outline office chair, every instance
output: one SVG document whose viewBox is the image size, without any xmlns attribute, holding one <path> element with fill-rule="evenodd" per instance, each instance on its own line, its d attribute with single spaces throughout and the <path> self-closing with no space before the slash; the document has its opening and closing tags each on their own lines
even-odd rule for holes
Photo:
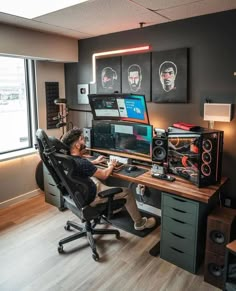
<svg viewBox="0 0 236 291">
<path fill-rule="evenodd" d="M 92 207 L 86 203 L 86 199 L 85 198 L 88 193 L 88 187 L 81 177 L 76 176 L 75 170 L 76 164 L 73 157 L 67 154 L 69 149 L 60 141 L 55 138 L 48 137 L 44 130 L 38 129 L 36 133 L 37 147 L 41 158 L 46 167 L 53 178 L 64 199 L 64 206 L 69 209 L 80 219 L 83 224 L 82 226 L 72 221 L 67 221 L 65 228 L 67 230 L 73 228 L 78 231 L 74 234 L 59 241 L 58 246 L 58 252 L 63 254 L 63 245 L 67 243 L 83 237 L 87 237 L 90 246 L 92 250 L 92 256 L 95 261 L 99 261 L 99 256 L 97 252 L 93 235 L 100 234 L 115 234 L 117 239 L 121 236 L 119 230 L 109 229 L 95 229 L 96 225 L 100 223 L 103 219 L 108 222 L 114 210 L 122 208 L 127 200 L 123 199 L 113 200 L 114 195 L 123 191 L 120 187 L 110 189 L 100 192 L 98 195 L 103 198 L 107 197 L 109 202 Z"/>
</svg>

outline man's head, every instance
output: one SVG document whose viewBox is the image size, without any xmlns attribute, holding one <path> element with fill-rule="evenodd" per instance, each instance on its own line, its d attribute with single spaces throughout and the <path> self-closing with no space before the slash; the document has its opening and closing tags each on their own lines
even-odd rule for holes
<svg viewBox="0 0 236 291">
<path fill-rule="evenodd" d="M 173 62 L 169 61 L 166 61 L 162 63 L 159 68 L 159 73 L 160 81 L 164 90 L 164 91 L 168 92 L 175 88 L 175 81 L 177 73 L 177 67 Z"/>
<path fill-rule="evenodd" d="M 128 80 L 130 87 L 131 91 L 136 92 L 140 89 L 141 85 L 142 77 L 141 70 L 140 66 L 136 64 L 132 64 L 128 69 Z"/>
<path fill-rule="evenodd" d="M 105 67 L 102 71 L 101 75 L 102 87 L 105 88 L 109 89 L 113 89 L 114 81 L 115 80 L 117 80 L 117 74 L 115 70 L 114 70 L 110 67 Z"/>
<path fill-rule="evenodd" d="M 65 145 L 69 147 L 71 155 L 73 153 L 78 154 L 80 153 L 86 148 L 83 134 L 83 130 L 78 128 L 74 128 L 65 133 L 61 140 Z"/>
</svg>

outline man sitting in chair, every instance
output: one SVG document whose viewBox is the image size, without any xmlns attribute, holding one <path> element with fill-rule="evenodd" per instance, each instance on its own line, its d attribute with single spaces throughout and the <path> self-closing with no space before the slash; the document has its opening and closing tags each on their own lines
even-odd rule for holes
<svg viewBox="0 0 236 291">
<path fill-rule="evenodd" d="M 85 148 L 85 142 L 82 129 L 77 128 L 73 128 L 65 134 L 62 138 L 62 142 L 69 147 L 70 151 L 70 155 L 74 157 L 77 165 L 77 169 L 78 175 L 84 178 L 87 182 L 90 188 L 90 195 L 91 195 L 89 203 L 92 207 L 100 203 L 106 203 L 108 198 L 102 198 L 95 194 L 101 191 L 108 189 L 109 187 L 103 184 L 100 180 L 106 180 L 112 172 L 117 163 L 116 159 L 108 162 L 108 168 L 102 169 L 95 166 L 103 161 L 104 161 L 104 156 L 99 156 L 96 160 L 90 161 L 83 157 Z M 123 187 L 123 192 L 114 195 L 114 199 L 119 199 L 123 198 L 127 200 L 125 206 L 133 221 L 135 230 L 143 230 L 147 228 L 151 228 L 155 226 L 156 222 L 155 218 L 151 217 L 151 218 L 142 217 L 138 209 L 135 198 L 131 191 L 127 188 Z"/>
</svg>

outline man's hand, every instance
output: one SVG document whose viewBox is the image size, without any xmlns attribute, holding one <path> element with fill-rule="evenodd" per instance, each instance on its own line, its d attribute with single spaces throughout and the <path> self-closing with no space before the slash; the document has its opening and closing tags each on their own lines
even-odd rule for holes
<svg viewBox="0 0 236 291">
<path fill-rule="evenodd" d="M 93 160 L 93 164 L 98 164 L 104 162 L 106 160 L 105 156 L 101 155 L 96 158 L 98 159 Z"/>
<path fill-rule="evenodd" d="M 113 166 L 113 169 L 117 164 L 117 160 L 113 159 L 112 158 L 109 162 L 108 160 L 108 167 Z"/>
</svg>

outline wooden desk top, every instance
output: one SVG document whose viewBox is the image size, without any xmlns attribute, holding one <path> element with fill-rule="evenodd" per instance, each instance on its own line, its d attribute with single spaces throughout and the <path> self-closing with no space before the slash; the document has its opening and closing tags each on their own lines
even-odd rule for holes
<svg viewBox="0 0 236 291">
<path fill-rule="evenodd" d="M 223 177 L 220 184 L 208 186 L 209 187 L 198 188 L 197 186 L 186 180 L 177 176 L 172 176 L 177 179 L 173 182 L 157 179 L 152 177 L 150 171 L 149 171 L 135 178 L 117 173 L 113 173 L 112 176 L 121 179 L 125 180 L 130 182 L 139 183 L 151 188 L 157 189 L 161 191 L 177 195 L 186 198 L 195 200 L 201 202 L 205 203 L 209 203 L 210 199 L 215 195 L 228 180 L 226 177 Z"/>
<path fill-rule="evenodd" d="M 221 188 L 228 180 L 228 178 L 224 177 L 221 179 L 221 183 L 218 184 L 200 188 L 188 181 L 180 177 L 173 175 L 176 179 L 174 182 L 171 182 L 154 178 L 151 175 L 150 171 L 149 171 L 141 175 L 136 178 L 125 175 L 118 173 L 113 173 L 112 176 L 116 178 L 122 179 L 130 182 L 139 183 L 151 188 L 157 189 L 161 191 L 177 195 L 186 198 L 194 200 L 205 203 L 209 203 L 210 199 L 217 193 L 218 193 Z M 151 158 L 136 156 L 122 152 L 122 153 L 107 150 L 107 151 L 104 150 L 90 149 L 91 151 L 95 151 L 102 154 L 106 154 L 110 155 L 111 154 L 129 158 L 138 160 L 146 162 L 152 162 Z"/>
<path fill-rule="evenodd" d="M 230 251 L 236 255 L 236 240 L 235 240 L 230 243 L 225 246 L 230 250 Z"/>
</svg>

